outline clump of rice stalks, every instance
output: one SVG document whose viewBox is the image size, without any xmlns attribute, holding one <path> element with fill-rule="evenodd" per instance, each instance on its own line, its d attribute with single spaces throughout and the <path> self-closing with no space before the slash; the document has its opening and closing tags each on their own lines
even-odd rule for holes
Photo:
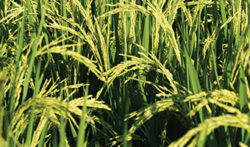
<svg viewBox="0 0 250 147">
<path fill-rule="evenodd" d="M 250 124 L 249 126 L 250 119 L 248 115 L 242 113 L 236 109 L 235 111 L 238 112 L 236 115 L 226 114 L 222 116 L 214 117 L 207 119 L 202 123 L 197 126 L 199 127 L 196 127 L 190 130 L 182 137 L 177 141 L 170 144 L 169 146 L 173 147 L 182 146 L 187 146 L 185 145 L 192 146 L 201 146 L 205 144 L 206 138 L 210 134 L 217 128 L 221 127 L 222 126 L 240 128 L 245 129 L 249 134 L 250 130 Z M 231 113 L 234 108 L 232 107 L 227 107 L 227 109 L 231 109 L 229 110 Z"/>
<path fill-rule="evenodd" d="M 130 113 L 127 117 L 125 121 L 134 117 L 135 123 L 133 123 L 129 131 L 127 138 L 128 141 L 134 138 L 132 136 L 135 131 L 143 125 L 147 121 L 151 119 L 155 114 L 171 110 L 171 111 L 180 112 L 186 115 L 186 117 L 190 117 L 189 119 L 190 121 L 195 114 L 204 107 L 206 109 L 209 115 L 204 123 L 198 124 L 198 127 L 192 129 L 180 139 L 176 142 L 171 144 L 171 146 L 184 146 L 191 141 L 191 145 L 201 145 L 205 140 L 205 136 L 208 136 L 215 129 L 222 126 L 227 126 L 240 128 L 245 129 L 249 132 L 250 126 L 249 122 L 250 119 L 248 115 L 241 113 L 239 109 L 234 107 L 239 107 L 239 97 L 233 92 L 226 90 L 216 90 L 209 93 L 203 92 L 193 95 L 185 97 L 180 95 L 169 97 L 166 99 L 161 100 L 137 111 Z M 229 114 L 221 115 L 223 116 L 214 117 L 215 112 L 211 112 L 217 108 L 209 108 L 214 105 L 225 110 Z M 191 102 L 192 107 L 191 111 L 186 109 Z M 183 106 L 178 108 L 178 105 Z M 195 136 L 195 138 L 192 137 Z"/>
<path fill-rule="evenodd" d="M 61 117 L 69 121 L 73 128 L 79 129 L 79 126 L 74 115 L 78 116 L 80 118 L 82 115 L 82 108 L 85 104 L 88 109 L 85 113 L 84 119 L 88 124 L 95 125 L 95 120 L 99 120 L 97 118 L 93 118 L 88 114 L 92 111 L 89 108 L 110 110 L 111 109 L 102 102 L 96 99 L 89 95 L 85 97 L 74 98 L 73 100 L 68 100 L 68 98 L 62 99 L 62 97 L 56 97 L 50 96 L 58 91 L 57 86 L 59 85 L 53 84 L 48 90 L 47 88 L 51 81 L 47 81 L 38 95 L 28 99 L 25 103 L 18 108 L 13 116 L 11 123 L 11 132 L 15 133 L 17 139 L 21 136 L 27 128 L 30 123 L 29 119 L 34 119 L 35 123 L 37 121 L 38 125 L 37 125 L 32 138 L 31 146 L 35 146 L 38 145 L 41 136 L 45 127 L 48 131 L 52 128 L 56 126 L 59 128 L 61 127 L 62 123 L 60 120 Z M 82 84 L 77 86 L 78 85 L 67 86 L 61 90 L 69 90 L 70 87 L 72 89 L 79 88 L 85 85 Z M 46 134 L 46 140 L 49 140 L 51 134 Z M 72 91 L 68 96 L 68 97 L 72 96 L 75 91 Z M 32 114 L 34 118 L 31 118 Z"/>
</svg>

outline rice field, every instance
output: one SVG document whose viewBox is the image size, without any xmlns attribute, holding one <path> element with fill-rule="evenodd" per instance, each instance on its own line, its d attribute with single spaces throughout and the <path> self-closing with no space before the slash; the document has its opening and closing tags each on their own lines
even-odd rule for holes
<svg viewBox="0 0 250 147">
<path fill-rule="evenodd" d="M 250 145 L 250 49 L 250 0 L 117 0 L 0 0 L 0 147 L 100 147 L 119 146 L 130 147 L 134 146 L 161 147 L 203 146 L 210 147 L 246 147 Z"/>
</svg>

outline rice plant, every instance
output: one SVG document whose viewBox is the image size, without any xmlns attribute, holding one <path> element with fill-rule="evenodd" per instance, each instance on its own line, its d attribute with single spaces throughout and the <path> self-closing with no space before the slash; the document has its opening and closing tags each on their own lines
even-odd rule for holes
<svg viewBox="0 0 250 147">
<path fill-rule="evenodd" d="M 250 0 L 118 0 L 1 0 L 0 6 L 0 146 L 26 146 L 30 147 L 55 146 L 65 147 L 70 146 L 84 147 L 89 146 L 101 147 L 106 146 L 150 146 L 154 147 L 171 146 L 250 146 L 250 90 L 249 86 L 250 78 L 250 19 L 249 15 Z"/>
</svg>

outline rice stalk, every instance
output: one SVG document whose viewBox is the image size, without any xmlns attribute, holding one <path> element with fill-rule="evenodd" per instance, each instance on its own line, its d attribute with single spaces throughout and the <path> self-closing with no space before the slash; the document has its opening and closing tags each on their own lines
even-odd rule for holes
<svg viewBox="0 0 250 147">
<path fill-rule="evenodd" d="M 212 131 L 221 126 L 229 126 L 233 127 L 242 128 L 246 129 L 249 133 L 250 129 L 249 124 L 249 118 L 247 115 L 243 114 L 239 114 L 235 116 L 233 115 L 227 114 L 223 116 L 214 117 L 207 119 L 202 123 L 198 125 L 198 127 L 192 129 L 181 138 L 177 141 L 170 144 L 169 146 L 181 146 L 190 145 L 187 143 L 191 140 L 192 141 L 198 139 L 199 136 L 204 133 L 208 136 Z M 197 144 L 196 142 L 196 145 L 200 145 L 202 144 Z M 193 137 L 195 138 L 192 138 Z"/>
</svg>

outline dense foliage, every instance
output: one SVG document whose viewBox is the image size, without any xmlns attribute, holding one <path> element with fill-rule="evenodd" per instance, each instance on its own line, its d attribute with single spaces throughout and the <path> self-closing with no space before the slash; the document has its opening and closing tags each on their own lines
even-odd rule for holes
<svg viewBox="0 0 250 147">
<path fill-rule="evenodd" d="M 102 146 L 187 146 L 250 146 L 250 92 L 249 88 L 250 76 L 250 14 L 250 0 L 101 0 L 0 0 L 0 146 L 56 146 L 93 146 L 97 147 Z"/>
</svg>

